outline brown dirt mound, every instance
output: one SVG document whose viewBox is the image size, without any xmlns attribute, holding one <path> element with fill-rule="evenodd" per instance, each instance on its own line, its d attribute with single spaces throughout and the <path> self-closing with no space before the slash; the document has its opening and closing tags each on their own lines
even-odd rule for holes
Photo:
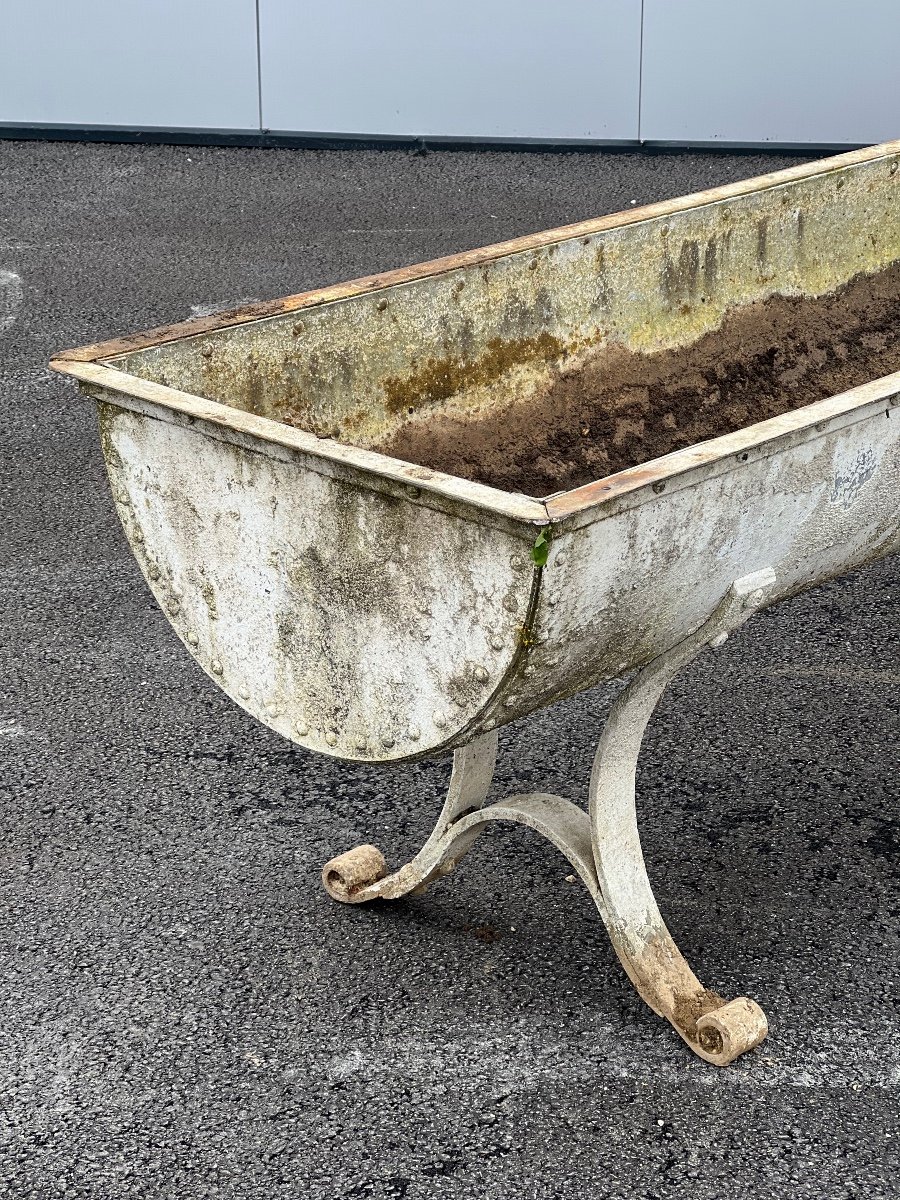
<svg viewBox="0 0 900 1200">
<path fill-rule="evenodd" d="M 575 370 L 562 371 L 546 392 L 496 414 L 469 419 L 438 415 L 415 417 L 374 449 L 395 457 L 507 490 L 539 497 L 576 487 L 613 473 L 839 393 L 870 380 L 900 370 L 900 263 L 877 275 L 857 278 L 832 295 L 818 299 L 777 297 L 730 312 L 721 327 L 686 348 L 643 355 L 612 345 Z"/>
</svg>

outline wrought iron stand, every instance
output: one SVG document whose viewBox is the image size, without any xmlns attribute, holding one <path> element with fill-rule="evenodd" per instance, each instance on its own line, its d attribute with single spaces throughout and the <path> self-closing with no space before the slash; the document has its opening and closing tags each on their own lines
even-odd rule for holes
<svg viewBox="0 0 900 1200">
<path fill-rule="evenodd" d="M 669 681 L 706 647 L 719 645 L 763 604 L 776 579 L 768 569 L 736 581 L 712 615 L 694 633 L 639 670 L 615 701 L 601 735 L 591 776 L 588 812 L 561 796 L 543 793 L 521 794 L 483 808 L 496 766 L 497 732 L 488 733 L 455 752 L 448 796 L 434 830 L 416 857 L 391 874 L 379 848 L 361 844 L 331 860 L 323 869 L 323 884 L 333 899 L 352 904 L 397 898 L 422 888 L 452 871 L 490 821 L 511 821 L 529 826 L 547 838 L 566 856 L 594 899 L 620 961 L 640 995 L 655 1012 L 667 1019 L 697 1056 L 722 1067 L 760 1043 L 768 1033 L 765 1014 L 753 1000 L 743 997 L 728 1001 L 700 983 L 681 954 L 662 920 L 645 868 L 636 821 L 635 782 L 637 761 L 646 725 Z"/>
</svg>

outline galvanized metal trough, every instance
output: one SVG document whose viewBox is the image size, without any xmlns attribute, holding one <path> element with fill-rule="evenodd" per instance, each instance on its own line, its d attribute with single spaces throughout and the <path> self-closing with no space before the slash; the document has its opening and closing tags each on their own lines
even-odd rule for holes
<svg viewBox="0 0 900 1200">
<path fill-rule="evenodd" d="M 873 379 L 860 387 L 545 499 L 506 492 L 376 453 L 370 447 L 422 408 L 476 415 L 516 403 L 586 352 L 613 343 L 646 355 L 691 344 L 737 309 L 776 295 L 821 296 L 900 261 L 900 142 L 417 266 L 60 354 L 51 363 L 97 401 L 101 439 L 118 513 L 148 584 L 191 654 L 236 703 L 296 744 L 350 761 L 396 761 L 455 750 L 451 791 L 430 840 L 414 860 L 390 875 L 380 851 L 368 845 L 339 855 L 322 872 L 328 893 L 349 904 L 402 895 L 450 871 L 490 819 L 511 820 L 541 831 L 567 856 L 595 900 L 623 965 L 640 993 L 700 1057 L 722 1066 L 763 1039 L 766 1017 L 749 999 L 726 1000 L 700 984 L 672 942 L 647 880 L 635 820 L 635 769 L 643 732 L 662 690 L 679 669 L 762 607 L 900 547 L 900 373 Z M 587 811 L 560 797 L 536 793 L 483 807 L 492 776 L 498 727 L 583 688 L 631 673 L 599 740 Z"/>
</svg>

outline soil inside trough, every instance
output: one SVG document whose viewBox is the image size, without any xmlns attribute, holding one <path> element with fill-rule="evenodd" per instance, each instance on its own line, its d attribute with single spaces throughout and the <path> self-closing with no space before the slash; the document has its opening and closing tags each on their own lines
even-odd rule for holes
<svg viewBox="0 0 900 1200">
<path fill-rule="evenodd" d="M 635 353 L 618 346 L 605 347 L 575 369 L 562 369 L 546 391 L 496 413 L 467 418 L 435 413 L 414 417 L 374 448 L 398 458 L 503 489 L 538 497 L 576 487 L 624 469 L 817 401 L 900 369 L 900 266 L 900 262 L 877 275 L 858 278 L 823 298 L 777 297 L 730 312 L 721 326 L 688 347 L 650 354 Z"/>
</svg>

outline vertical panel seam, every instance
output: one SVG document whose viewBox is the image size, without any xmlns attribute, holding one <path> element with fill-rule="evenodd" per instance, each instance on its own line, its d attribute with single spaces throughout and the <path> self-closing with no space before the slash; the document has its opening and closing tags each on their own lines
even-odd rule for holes
<svg viewBox="0 0 900 1200">
<path fill-rule="evenodd" d="M 641 0 L 639 44 L 638 105 L 637 139 L 640 143 L 642 139 L 642 102 L 644 57 L 644 40 L 645 0 Z"/>
<path fill-rule="evenodd" d="M 255 0 L 256 44 L 257 86 L 258 123 L 261 134 L 263 130 L 262 76 L 261 69 L 261 40 L 260 17 L 260 0 Z"/>
</svg>

